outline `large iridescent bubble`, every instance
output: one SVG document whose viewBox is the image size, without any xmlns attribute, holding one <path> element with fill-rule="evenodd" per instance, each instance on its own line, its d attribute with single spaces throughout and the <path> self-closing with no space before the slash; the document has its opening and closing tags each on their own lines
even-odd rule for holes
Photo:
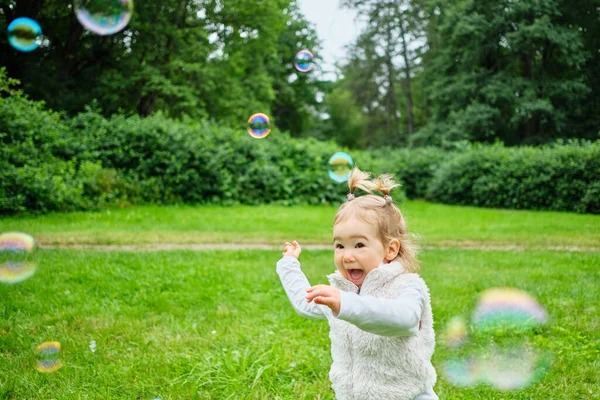
<svg viewBox="0 0 600 400">
<path fill-rule="evenodd" d="M 18 232 L 8 232 L 0 235 L 0 283 L 12 284 L 21 282 L 34 275 L 37 267 L 38 257 L 36 250 L 35 241 L 33 237 L 27 234 Z"/>
<path fill-rule="evenodd" d="M 520 290 L 512 288 L 492 288 L 483 292 L 471 317 L 469 329 L 464 317 L 454 317 L 449 320 L 442 335 L 442 343 L 447 347 L 450 357 L 442 364 L 441 369 L 447 380 L 457 386 L 474 386 L 480 384 L 488 385 L 502 391 L 519 390 L 531 385 L 540 379 L 549 369 L 550 355 L 536 348 L 534 337 L 537 333 L 536 329 L 547 322 L 547 314 L 543 307 L 530 295 Z"/>
<path fill-rule="evenodd" d="M 131 19 L 133 12 L 133 0 L 76 0 L 76 14 L 79 21 L 85 28 L 99 35 L 110 35 L 118 32 L 125 28 Z"/>
<path fill-rule="evenodd" d="M 10 23 L 8 27 L 8 41 L 13 48 L 22 52 L 29 52 L 35 50 L 42 42 L 42 31 L 40 25 L 35 21 L 29 18 L 21 17 L 22 18 L 17 18 Z"/>
</svg>

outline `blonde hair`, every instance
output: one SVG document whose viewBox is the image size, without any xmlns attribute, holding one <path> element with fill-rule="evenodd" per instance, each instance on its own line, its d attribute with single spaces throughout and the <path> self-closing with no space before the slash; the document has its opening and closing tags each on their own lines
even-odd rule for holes
<svg viewBox="0 0 600 400">
<path fill-rule="evenodd" d="M 356 217 L 365 222 L 377 225 L 379 239 L 386 246 L 392 238 L 400 241 L 400 248 L 396 258 L 408 272 L 416 273 L 420 272 L 420 262 L 416 259 L 417 247 L 413 240 L 413 235 L 408 234 L 405 220 L 399 208 L 391 201 L 390 194 L 392 190 L 400 185 L 393 180 L 393 174 L 383 174 L 369 181 L 370 173 L 354 168 L 348 179 L 350 194 L 354 195 L 355 190 L 359 189 L 368 193 L 351 199 L 340 206 L 334 218 L 334 226 L 350 217 Z M 373 194 L 373 190 L 382 193 L 384 197 Z"/>
</svg>

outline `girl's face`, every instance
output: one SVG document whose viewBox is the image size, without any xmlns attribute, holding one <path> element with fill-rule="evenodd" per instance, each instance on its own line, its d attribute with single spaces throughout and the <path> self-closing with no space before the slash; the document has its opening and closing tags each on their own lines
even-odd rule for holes
<svg viewBox="0 0 600 400">
<path fill-rule="evenodd" d="M 375 225 L 367 223 L 359 219 L 353 217 L 339 223 L 333 227 L 335 252 L 334 257 L 335 263 L 337 268 L 344 277 L 360 287 L 368 273 L 383 263 L 387 263 L 395 258 L 397 251 L 390 251 L 390 246 L 385 247 L 378 237 Z M 388 258 L 393 255 L 391 259 Z"/>
</svg>

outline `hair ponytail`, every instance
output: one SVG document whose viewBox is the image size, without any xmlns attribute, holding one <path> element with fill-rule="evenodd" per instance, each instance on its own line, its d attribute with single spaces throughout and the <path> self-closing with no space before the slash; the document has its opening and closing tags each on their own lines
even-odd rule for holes
<svg viewBox="0 0 600 400">
<path fill-rule="evenodd" d="M 385 196 L 390 196 L 393 189 L 402 185 L 395 182 L 392 174 L 383 174 L 374 179 L 372 183 L 372 188 L 377 191 L 381 192 Z"/>
<path fill-rule="evenodd" d="M 348 183 L 350 194 L 354 194 L 354 191 L 358 188 L 368 193 L 372 193 L 373 183 L 369 179 L 371 174 L 368 172 L 359 170 L 356 166 L 351 172 L 348 178 Z"/>
</svg>

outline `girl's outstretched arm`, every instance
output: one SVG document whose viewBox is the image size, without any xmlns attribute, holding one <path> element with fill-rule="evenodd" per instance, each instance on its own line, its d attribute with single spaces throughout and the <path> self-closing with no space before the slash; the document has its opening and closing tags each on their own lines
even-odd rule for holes
<svg viewBox="0 0 600 400">
<path fill-rule="evenodd" d="M 338 318 L 350 322 L 362 330 L 384 336 L 412 336 L 418 334 L 421 315 L 426 299 L 428 289 L 418 278 L 408 284 L 397 298 L 388 299 L 369 296 L 360 296 L 354 293 L 341 292 L 340 309 L 339 314 L 332 314 Z"/>
<path fill-rule="evenodd" d="M 276 269 L 288 298 L 297 313 L 307 318 L 316 319 L 326 319 L 331 313 L 330 309 L 326 306 L 306 302 L 306 289 L 311 286 L 301 269 L 299 260 L 289 254 L 278 261 Z"/>
</svg>

